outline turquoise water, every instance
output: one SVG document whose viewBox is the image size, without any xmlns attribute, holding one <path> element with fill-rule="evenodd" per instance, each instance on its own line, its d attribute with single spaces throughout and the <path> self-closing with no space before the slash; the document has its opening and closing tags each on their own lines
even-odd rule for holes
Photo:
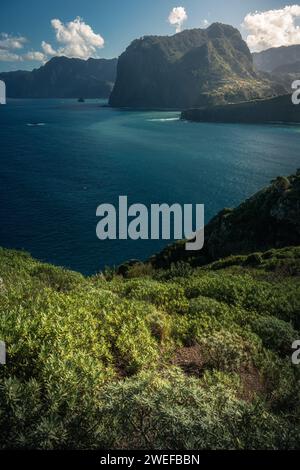
<svg viewBox="0 0 300 470">
<path fill-rule="evenodd" d="M 129 204 L 139 202 L 148 206 L 153 203 L 204 203 L 207 221 L 223 207 L 234 206 L 268 183 L 274 176 L 293 173 L 300 165 L 300 126 L 193 124 L 180 121 L 178 112 L 140 112 L 116 110 L 100 106 L 100 102 L 93 101 L 80 104 L 73 100 L 12 100 L 5 106 L 0 106 L 0 139 L 1 145 L 0 168 L 0 245 L 11 248 L 25 249 L 40 259 L 90 274 L 98 271 L 107 265 L 116 265 L 130 258 L 144 259 L 161 249 L 168 242 L 154 241 L 99 241 L 96 236 L 96 207 L 102 203 L 118 204 L 118 195 L 128 195 Z"/>
</svg>

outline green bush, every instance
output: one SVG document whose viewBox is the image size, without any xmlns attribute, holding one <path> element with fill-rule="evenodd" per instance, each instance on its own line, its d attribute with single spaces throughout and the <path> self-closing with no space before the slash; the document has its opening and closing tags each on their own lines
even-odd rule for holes
<svg viewBox="0 0 300 470">
<path fill-rule="evenodd" d="M 199 388 L 198 380 L 184 377 L 181 373 L 171 371 L 163 376 L 144 374 L 135 379 L 131 379 L 121 383 L 111 384 L 104 388 L 101 398 L 102 405 L 101 409 L 102 419 L 110 430 L 105 445 L 109 448 L 120 447 L 127 448 L 160 449 L 273 449 L 283 442 L 287 448 L 295 446 L 295 437 L 290 436 L 287 431 L 290 426 L 279 417 L 274 416 L 266 410 L 262 402 L 247 403 L 237 398 L 233 390 L 219 383 Z"/>
<path fill-rule="evenodd" d="M 84 280 L 83 276 L 78 273 L 73 272 L 54 267 L 55 266 L 45 265 L 46 266 L 41 265 L 32 270 L 31 276 L 35 277 L 41 281 L 44 285 L 60 292 L 67 292 L 78 287 Z"/>
<path fill-rule="evenodd" d="M 299 334 L 294 330 L 290 324 L 284 321 L 278 319 L 274 317 L 258 317 L 252 324 L 252 328 L 255 333 L 261 338 L 265 347 L 272 350 L 276 352 L 281 356 L 291 355 L 292 351 L 292 345 L 295 340 L 299 338 Z"/>
</svg>

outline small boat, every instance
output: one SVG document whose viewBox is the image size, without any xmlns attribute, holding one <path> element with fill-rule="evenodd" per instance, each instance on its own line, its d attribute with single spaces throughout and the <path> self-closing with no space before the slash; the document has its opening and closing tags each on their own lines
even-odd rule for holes
<svg viewBox="0 0 300 470">
<path fill-rule="evenodd" d="M 80 97 L 79 99 L 78 97 L 78 102 L 83 103 L 85 102 L 84 98 Z"/>
</svg>

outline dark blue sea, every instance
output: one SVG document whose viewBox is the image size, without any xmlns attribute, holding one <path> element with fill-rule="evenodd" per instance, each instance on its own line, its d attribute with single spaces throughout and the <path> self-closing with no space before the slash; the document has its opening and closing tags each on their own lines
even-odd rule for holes
<svg viewBox="0 0 300 470">
<path fill-rule="evenodd" d="M 26 250 L 38 259 L 90 274 L 132 258 L 145 259 L 170 242 L 163 241 L 99 241 L 96 236 L 96 207 L 102 203 L 118 204 L 118 195 L 127 195 L 129 204 L 142 203 L 148 206 L 153 203 L 205 204 L 206 222 L 222 208 L 235 206 L 261 188 L 278 175 L 288 175 L 300 167 L 300 126 L 265 125 L 198 124 L 179 121 L 179 112 L 149 112 L 125 111 L 103 107 L 103 102 L 95 101 L 79 103 L 75 100 L 55 100 L 12 100 L 0 108 L 0 246 Z"/>
</svg>

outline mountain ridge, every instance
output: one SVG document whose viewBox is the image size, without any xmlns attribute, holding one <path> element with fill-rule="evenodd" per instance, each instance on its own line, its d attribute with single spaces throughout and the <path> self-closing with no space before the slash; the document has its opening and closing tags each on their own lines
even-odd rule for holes
<svg viewBox="0 0 300 470">
<path fill-rule="evenodd" d="M 297 62 L 300 60 L 300 44 L 298 45 L 283 46 L 270 48 L 260 52 L 256 52 L 252 54 L 255 67 L 259 70 L 266 72 L 273 72 L 276 68 Z"/>
<path fill-rule="evenodd" d="M 117 59 L 92 59 L 85 60 L 74 58 L 62 57 L 53 57 L 44 65 L 39 68 L 32 71 L 25 71 L 21 70 L 13 72 L 6 72 L 0 73 L 0 79 L 6 83 L 7 97 L 12 98 L 77 98 L 82 96 L 86 98 L 108 98 L 111 91 L 116 74 Z"/>
</svg>

